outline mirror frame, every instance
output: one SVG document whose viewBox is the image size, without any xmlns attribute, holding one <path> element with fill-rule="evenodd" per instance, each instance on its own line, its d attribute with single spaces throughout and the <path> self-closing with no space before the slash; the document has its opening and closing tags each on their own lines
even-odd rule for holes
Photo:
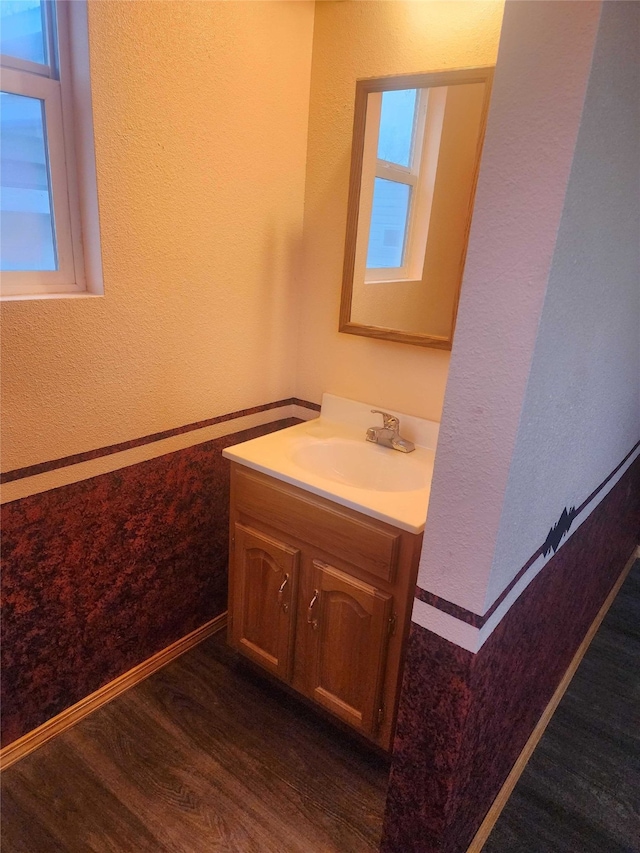
<svg viewBox="0 0 640 853">
<path fill-rule="evenodd" d="M 361 79 L 356 81 L 356 89 L 349 186 L 339 331 L 345 333 L 447 350 L 452 349 L 452 344 L 475 196 L 481 154 L 484 141 L 494 70 L 493 66 L 479 67 Z M 482 108 L 476 163 L 465 226 L 465 236 L 459 264 L 459 275 L 450 328 L 449 336 L 439 336 L 402 331 L 390 328 L 360 324 L 351 320 L 352 299 L 359 211 L 365 128 L 368 98 L 369 93 L 403 89 L 458 85 L 484 82 L 485 90 Z"/>
</svg>

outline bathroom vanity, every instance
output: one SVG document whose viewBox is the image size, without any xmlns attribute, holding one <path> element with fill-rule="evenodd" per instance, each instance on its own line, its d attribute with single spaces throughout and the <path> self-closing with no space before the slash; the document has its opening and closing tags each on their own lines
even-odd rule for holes
<svg viewBox="0 0 640 853">
<path fill-rule="evenodd" d="M 246 657 L 383 748 L 391 749 L 404 650 L 408 629 L 427 506 L 433 451 L 419 446 L 412 455 L 368 444 L 361 425 L 326 418 L 335 404 L 344 417 L 342 401 L 325 395 L 321 418 L 229 448 L 224 454 L 231 459 L 229 643 Z M 370 407 L 353 403 L 352 419 L 375 423 Z M 401 506 L 413 506 L 413 517 L 396 517 Z M 412 437 L 418 432 L 407 425 Z"/>
</svg>

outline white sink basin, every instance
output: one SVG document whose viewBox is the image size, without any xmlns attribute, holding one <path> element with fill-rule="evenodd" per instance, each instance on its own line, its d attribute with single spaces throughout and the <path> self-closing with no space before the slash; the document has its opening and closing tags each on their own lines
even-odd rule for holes
<svg viewBox="0 0 640 853">
<path fill-rule="evenodd" d="M 371 410 L 379 407 L 324 394 L 320 418 L 267 434 L 225 449 L 224 457 L 335 502 L 413 533 L 424 530 L 432 476 L 438 424 L 396 412 L 401 421 L 401 434 L 416 444 L 415 450 L 408 454 L 365 441 L 367 429 L 377 422 Z"/>
<path fill-rule="evenodd" d="M 428 484 L 428 472 L 424 465 L 411 458 L 412 454 L 406 454 L 368 442 L 337 438 L 325 440 L 307 440 L 291 448 L 290 455 L 293 463 L 310 472 L 335 482 L 362 489 L 389 492 L 403 492 L 426 488 Z"/>
</svg>

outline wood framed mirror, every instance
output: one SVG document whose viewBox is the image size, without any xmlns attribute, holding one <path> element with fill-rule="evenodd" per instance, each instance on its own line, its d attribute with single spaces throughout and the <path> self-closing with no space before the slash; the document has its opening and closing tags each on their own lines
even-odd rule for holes
<svg viewBox="0 0 640 853">
<path fill-rule="evenodd" d="M 357 80 L 339 331 L 347 333 L 451 350 L 494 68 L 483 67 L 448 71 Z"/>
</svg>

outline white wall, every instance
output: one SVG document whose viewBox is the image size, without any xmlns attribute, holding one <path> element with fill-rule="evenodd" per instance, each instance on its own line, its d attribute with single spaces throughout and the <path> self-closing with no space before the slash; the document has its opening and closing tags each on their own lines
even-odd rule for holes
<svg viewBox="0 0 640 853">
<path fill-rule="evenodd" d="M 442 421 L 418 583 L 423 588 L 477 613 L 483 612 L 516 438 L 578 132 L 600 14 L 600 3 L 508 0 L 505 9 L 492 97 Z M 458 629 L 461 623 L 418 601 L 413 617 L 427 628 L 436 617 L 441 634 L 443 621 Z M 519 520 L 527 529 L 527 515 Z M 535 525 L 535 547 L 540 533 Z"/>
<path fill-rule="evenodd" d="M 557 522 L 564 507 L 579 506 L 626 457 L 640 437 L 640 6 L 634 2 L 604 2 L 580 129 L 510 471 L 485 606 L 489 607 Z"/>
</svg>

